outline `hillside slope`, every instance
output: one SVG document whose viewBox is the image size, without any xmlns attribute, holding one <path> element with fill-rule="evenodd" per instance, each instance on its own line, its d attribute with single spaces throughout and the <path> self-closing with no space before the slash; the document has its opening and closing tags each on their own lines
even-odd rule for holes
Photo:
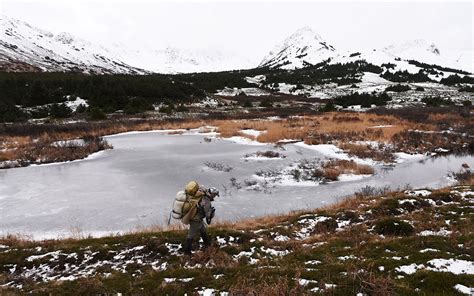
<svg viewBox="0 0 474 296">
<path fill-rule="evenodd" d="M 212 226 L 209 231 L 214 238 L 214 246 L 205 251 L 195 251 L 191 258 L 181 255 L 181 242 L 185 236 L 185 231 L 148 232 L 105 238 L 35 242 L 18 240 L 13 237 L 0 240 L 0 292 L 6 295 L 10 293 L 55 294 L 68 295 L 105 293 L 190 295 L 308 295 L 319 294 L 346 295 L 389 295 L 393 294 L 462 295 L 474 287 L 474 263 L 472 259 L 474 186 L 457 186 L 440 190 L 411 190 L 391 193 L 366 187 L 354 197 L 328 208 L 276 217 L 267 217 L 258 220 Z"/>
<path fill-rule="evenodd" d="M 77 38 L 67 33 L 54 34 L 50 32 L 34 27 L 24 22 L 4 16 L 0 16 L 0 27 L 2 28 L 0 32 L 0 70 L 5 71 L 16 71 L 20 72 L 27 71 L 52 71 L 67 72 L 100 73 L 98 74 L 111 73 L 142 74 L 147 72 L 131 66 L 113 57 L 105 48 Z"/>
</svg>

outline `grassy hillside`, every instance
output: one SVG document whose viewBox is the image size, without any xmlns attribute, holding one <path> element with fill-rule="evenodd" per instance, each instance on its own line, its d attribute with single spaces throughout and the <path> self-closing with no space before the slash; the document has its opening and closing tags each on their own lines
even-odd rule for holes
<svg viewBox="0 0 474 296">
<path fill-rule="evenodd" d="M 214 239 L 213 246 L 205 251 L 195 251 L 192 257 L 186 257 L 179 252 L 186 233 L 182 230 L 159 231 L 101 238 L 90 238 L 75 240 L 55 240 L 40 242 L 25 241 L 12 237 L 0 240 L 0 295 L 24 294 L 81 295 L 87 294 L 162 295 L 253 295 L 304 295 L 321 294 L 344 295 L 462 295 L 459 291 L 474 286 L 474 264 L 472 260 L 474 235 L 474 185 L 464 185 L 434 191 L 426 190 L 386 192 L 372 188 L 365 188 L 352 197 L 328 208 L 220 225 L 210 226 L 210 233 Z"/>
</svg>

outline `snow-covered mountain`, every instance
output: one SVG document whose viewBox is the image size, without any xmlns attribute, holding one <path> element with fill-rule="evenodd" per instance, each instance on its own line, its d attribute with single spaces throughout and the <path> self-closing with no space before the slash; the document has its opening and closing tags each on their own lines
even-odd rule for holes
<svg viewBox="0 0 474 296">
<path fill-rule="evenodd" d="M 67 33 L 54 34 L 50 32 L 34 27 L 24 22 L 4 16 L 0 16 L 0 70 L 13 71 L 56 71 L 94 73 L 123 73 L 136 74 L 145 73 L 145 71 L 129 65 L 118 59 L 114 58 L 106 48 L 75 37 Z"/>
<path fill-rule="evenodd" d="M 473 71 L 474 56 L 473 51 L 463 50 L 447 50 L 441 49 L 436 45 L 420 39 L 410 41 L 400 44 L 393 44 L 381 49 L 376 49 L 368 51 L 360 51 L 354 50 L 348 53 L 340 52 L 323 39 L 309 27 L 305 27 L 298 30 L 286 39 L 265 57 L 261 62 L 259 67 L 266 67 L 286 69 L 296 69 L 315 64 L 331 59 L 330 63 L 335 63 L 339 62 L 344 63 L 363 59 L 372 64 L 380 65 L 388 63 L 395 64 L 396 70 L 406 70 L 413 73 L 418 72 L 420 68 L 407 62 L 410 60 L 471 72 Z"/>
<path fill-rule="evenodd" d="M 315 32 L 309 27 L 303 27 L 284 40 L 282 44 L 275 47 L 260 63 L 259 67 L 266 67 L 286 69 L 294 69 L 316 64 L 338 55 L 334 47 L 326 42 L 322 37 Z"/>
<path fill-rule="evenodd" d="M 471 51 L 454 50 L 442 49 L 433 43 L 430 43 L 422 39 L 418 39 L 399 44 L 393 44 L 384 48 L 383 51 L 392 56 L 405 60 L 414 60 L 425 63 L 438 65 L 472 72 L 474 59 L 473 52 Z"/>
<path fill-rule="evenodd" d="M 148 72 L 163 73 L 176 73 L 209 72 L 254 68 L 258 65 L 248 57 L 231 52 L 211 49 L 195 50 L 186 50 L 170 47 L 164 49 L 148 48 L 131 49 L 125 44 L 105 46 L 86 41 L 66 33 L 55 34 L 32 26 L 25 22 L 0 15 L 0 71 L 62 71 L 66 72 L 143 74 Z M 258 66 L 291 70 L 317 64 L 330 59 L 330 63 L 347 62 L 364 59 L 368 62 L 379 66 L 388 63 L 395 64 L 395 70 L 407 70 L 413 73 L 418 72 L 420 68 L 406 61 L 410 60 L 473 72 L 474 51 L 449 51 L 422 40 L 416 40 L 397 45 L 391 45 L 381 49 L 361 52 L 354 54 L 340 52 L 309 27 L 305 27 L 298 30 L 286 39 L 266 56 Z"/>
<path fill-rule="evenodd" d="M 234 52 L 209 49 L 193 50 L 188 50 L 172 47 L 168 47 L 164 49 L 128 49 L 123 46 L 117 46 L 112 49 L 115 56 L 133 66 L 157 73 L 182 73 L 205 72 L 211 72 L 254 68 L 255 64 L 249 59 Z"/>
<path fill-rule="evenodd" d="M 246 57 L 240 56 L 234 53 L 214 50 L 185 50 L 169 47 L 162 50 L 152 49 L 131 49 L 122 44 L 117 44 L 107 47 L 89 42 L 75 37 L 67 33 L 55 34 L 32 26 L 25 22 L 0 15 L 0 70 L 9 71 L 69 71 L 89 73 L 116 73 L 141 74 L 149 72 L 164 73 L 176 73 L 207 72 L 251 68 L 256 66 Z"/>
</svg>

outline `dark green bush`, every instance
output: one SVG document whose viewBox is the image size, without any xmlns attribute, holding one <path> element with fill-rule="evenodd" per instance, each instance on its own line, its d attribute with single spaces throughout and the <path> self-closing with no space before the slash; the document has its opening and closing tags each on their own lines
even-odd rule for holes
<svg viewBox="0 0 474 296">
<path fill-rule="evenodd" d="M 66 118 L 71 116 L 72 112 L 72 110 L 65 104 L 52 104 L 49 108 L 49 112 L 51 117 L 56 118 Z"/>
<path fill-rule="evenodd" d="M 363 107 L 369 107 L 372 105 L 380 106 L 387 105 L 385 104 L 392 99 L 385 93 L 379 94 L 357 93 L 357 92 L 352 94 L 338 97 L 334 99 L 334 104 L 342 106 L 345 108 L 349 106 L 356 105 L 360 105 Z"/>
<path fill-rule="evenodd" d="M 262 107 L 269 108 L 273 107 L 273 103 L 268 99 L 264 99 L 266 100 L 261 101 L 259 106 Z"/>
<path fill-rule="evenodd" d="M 99 108 L 95 107 L 91 107 L 93 108 L 90 108 L 88 114 L 89 112 L 89 118 L 92 120 L 103 120 L 107 118 L 106 114 Z"/>
<path fill-rule="evenodd" d="M 410 90 L 410 87 L 407 85 L 398 84 L 396 85 L 386 87 L 385 91 L 402 92 L 404 92 Z"/>
<path fill-rule="evenodd" d="M 408 236 L 414 232 L 414 228 L 408 223 L 397 219 L 391 218 L 387 218 L 385 219 L 379 220 L 375 225 L 374 229 L 376 233 L 383 235 Z"/>
<path fill-rule="evenodd" d="M 26 120 L 28 116 L 27 115 L 26 113 L 16 106 L 12 104 L 5 103 L 0 100 L 0 122 L 14 122 Z"/>
<path fill-rule="evenodd" d="M 249 108 L 253 107 L 253 105 L 251 101 L 249 100 L 247 100 L 241 105 L 245 108 Z"/>
<path fill-rule="evenodd" d="M 437 107 L 442 106 L 446 106 L 453 105 L 454 103 L 453 101 L 449 99 L 445 99 L 440 97 L 426 97 L 422 99 L 422 102 L 426 104 L 428 106 Z"/>
<path fill-rule="evenodd" d="M 146 100 L 142 98 L 133 98 L 132 100 L 131 98 L 125 107 L 124 110 L 125 113 L 130 114 L 142 113 L 146 111 L 154 110 L 154 108 L 152 104 Z"/>
</svg>

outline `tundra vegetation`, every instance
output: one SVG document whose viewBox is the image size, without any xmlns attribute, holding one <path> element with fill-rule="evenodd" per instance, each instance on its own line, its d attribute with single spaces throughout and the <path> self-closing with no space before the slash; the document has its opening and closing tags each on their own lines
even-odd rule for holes
<svg viewBox="0 0 474 296">
<path fill-rule="evenodd" d="M 102 137 L 107 135 L 130 131 L 167 130 L 177 130 L 171 133 L 181 133 L 186 130 L 197 129 L 203 133 L 216 130 L 220 137 L 240 136 L 265 143 L 280 143 L 287 140 L 300 141 L 310 145 L 325 144 L 334 144 L 352 156 L 371 159 L 387 163 L 394 162 L 394 152 L 417 153 L 439 153 L 441 148 L 444 153 L 472 153 L 474 148 L 471 136 L 472 132 L 472 120 L 464 109 L 426 108 L 422 112 L 418 109 L 395 110 L 377 109 L 369 113 L 343 112 L 333 112 L 273 119 L 244 119 L 174 118 L 162 119 L 114 120 L 68 123 L 45 123 L 40 125 L 31 123 L 7 125 L 0 127 L 0 160 L 4 168 L 33 164 L 66 161 L 83 158 L 92 153 L 102 150 L 112 148 Z M 252 135 L 244 132 L 245 128 L 260 131 L 259 135 Z M 68 145 L 56 145 L 57 142 L 68 142 Z"/>
<path fill-rule="evenodd" d="M 387 188 L 366 187 L 338 203 L 321 209 L 293 212 L 287 214 L 211 225 L 208 231 L 214 239 L 211 248 L 200 251 L 200 245 L 196 242 L 194 254 L 188 257 L 181 254 L 181 243 L 187 233 L 178 226 L 170 229 L 151 228 L 143 231 L 100 238 L 81 236 L 79 231 L 76 238 L 39 241 L 31 241 L 24 237 L 11 235 L 0 239 L 0 291 L 2 295 L 25 294 L 39 295 L 46 294 L 76 295 L 81 294 L 166 294 L 170 295 L 214 293 L 219 295 L 316 295 L 320 294 L 343 295 L 398 295 L 402 294 L 459 295 L 459 289 L 474 286 L 474 264 L 472 260 L 474 188 L 472 175 L 467 168 L 462 168 L 464 176 L 458 185 L 438 190 L 423 189 L 417 190 L 408 189 L 391 191 Z"/>
</svg>

